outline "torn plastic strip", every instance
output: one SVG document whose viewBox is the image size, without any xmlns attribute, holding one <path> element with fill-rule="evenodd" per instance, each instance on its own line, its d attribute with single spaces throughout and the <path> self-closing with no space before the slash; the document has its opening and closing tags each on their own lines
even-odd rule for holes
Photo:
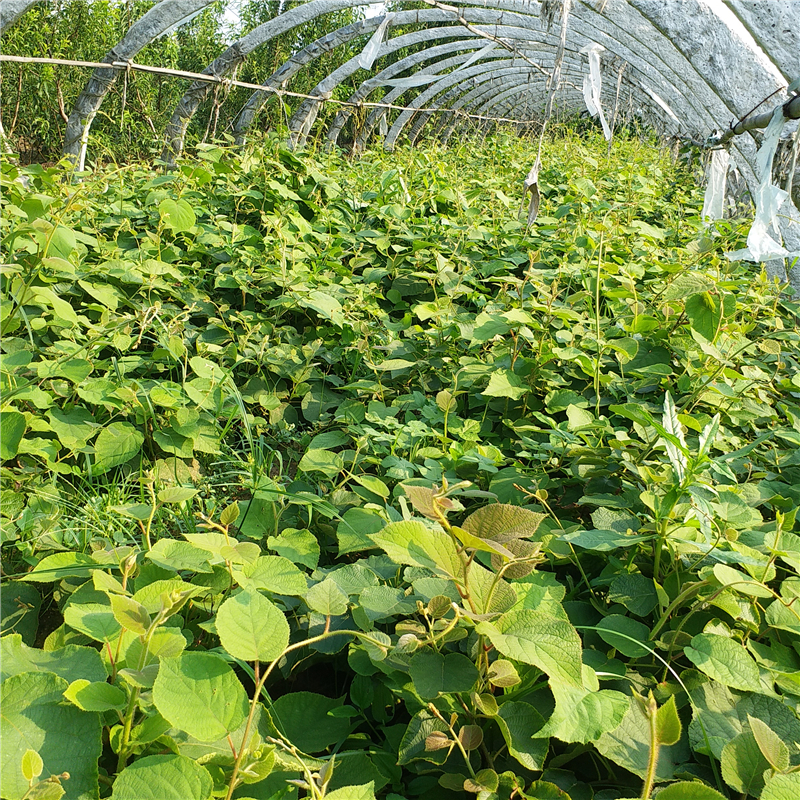
<svg viewBox="0 0 800 800">
<path fill-rule="evenodd" d="M 540 204 L 540 193 L 538 185 L 538 177 L 541 166 L 541 161 L 537 155 L 537 160 L 523 183 L 523 192 L 521 205 L 518 214 L 524 209 L 525 199 L 529 192 L 531 195 L 528 211 L 528 215 L 526 229 L 526 233 L 537 217 Z"/>
<path fill-rule="evenodd" d="M 704 200 L 702 215 L 703 220 L 707 225 L 723 217 L 727 173 L 730 161 L 730 155 L 727 150 L 719 149 L 713 151 L 710 159 L 707 185 Z"/>
<path fill-rule="evenodd" d="M 665 100 L 662 99 L 657 93 L 647 86 L 643 84 L 640 84 L 642 89 L 677 123 L 680 124 L 680 120 L 678 117 Z"/>
<path fill-rule="evenodd" d="M 589 64 L 589 75 L 584 77 L 583 94 L 587 108 L 591 116 L 599 116 L 606 141 L 611 139 L 611 131 L 602 109 L 601 98 L 602 79 L 600 69 L 600 54 L 605 48 L 598 44 L 593 43 L 581 49 L 581 53 L 587 55 Z"/>
<path fill-rule="evenodd" d="M 778 106 L 774 111 L 773 115 L 765 131 L 763 142 L 756 155 L 756 170 L 759 183 L 754 199 L 756 210 L 755 216 L 747 238 L 747 248 L 727 253 L 729 261 L 744 260 L 759 262 L 775 259 L 794 258 L 800 256 L 800 252 L 790 252 L 780 244 L 780 235 L 776 218 L 779 208 L 788 197 L 787 193 L 772 183 L 772 165 L 782 129 L 785 122 L 782 107 Z M 770 230 L 777 235 L 777 240 L 770 235 Z"/>
<path fill-rule="evenodd" d="M 360 67 L 367 70 L 371 70 L 380 50 L 387 28 L 394 16 L 394 12 L 389 12 L 384 17 L 373 35 L 359 56 L 358 62 Z"/>
</svg>

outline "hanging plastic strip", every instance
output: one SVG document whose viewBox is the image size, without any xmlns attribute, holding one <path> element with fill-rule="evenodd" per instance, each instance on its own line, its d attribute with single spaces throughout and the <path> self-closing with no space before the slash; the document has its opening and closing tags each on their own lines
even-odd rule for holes
<svg viewBox="0 0 800 800">
<path fill-rule="evenodd" d="M 726 150 L 718 149 L 713 151 L 709 162 L 708 179 L 704 200 L 702 215 L 704 223 L 709 224 L 716 220 L 723 218 L 727 173 L 730 161 L 730 155 Z"/>
<path fill-rule="evenodd" d="M 594 43 L 581 49 L 581 53 L 587 55 L 589 63 L 589 75 L 584 78 L 583 93 L 587 108 L 591 116 L 599 116 L 606 141 L 611 139 L 611 131 L 602 109 L 601 98 L 602 79 L 600 69 L 600 54 L 605 48 L 598 44 Z"/>
<path fill-rule="evenodd" d="M 779 259 L 800 257 L 800 251 L 791 252 L 782 246 L 780 232 L 777 222 L 778 211 L 789 195 L 772 182 L 772 167 L 781 132 L 786 121 L 782 107 L 778 106 L 774 111 L 773 115 L 765 131 L 763 142 L 756 155 L 756 169 L 759 182 L 754 199 L 756 211 L 753 223 L 748 234 L 746 248 L 726 254 L 729 260 L 745 260 L 757 262 Z M 789 90 L 796 88 L 800 83 L 800 78 L 789 85 Z"/>
<path fill-rule="evenodd" d="M 395 14 L 391 12 L 386 14 L 373 35 L 359 56 L 358 62 L 360 67 L 367 70 L 371 70 L 380 50 L 388 26 Z"/>
</svg>

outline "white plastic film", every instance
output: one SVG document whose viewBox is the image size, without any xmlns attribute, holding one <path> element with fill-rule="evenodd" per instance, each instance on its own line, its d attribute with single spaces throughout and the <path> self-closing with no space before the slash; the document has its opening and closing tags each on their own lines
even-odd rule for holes
<svg viewBox="0 0 800 800">
<path fill-rule="evenodd" d="M 360 55 L 358 61 L 360 67 L 370 71 L 377 57 L 385 35 L 386 30 L 389 24 L 395 15 L 391 12 L 386 14 Z"/>
<path fill-rule="evenodd" d="M 647 94 L 677 123 L 680 124 L 680 121 L 678 117 L 669 105 L 654 91 L 649 87 L 642 84 L 642 87 Z"/>
<path fill-rule="evenodd" d="M 800 252 L 790 252 L 779 243 L 781 238 L 776 218 L 781 205 L 788 197 L 787 193 L 772 183 L 772 165 L 782 129 L 785 122 L 782 107 L 777 106 L 766 129 L 763 142 L 756 155 L 756 169 L 759 182 L 754 199 L 756 211 L 753 223 L 748 234 L 746 248 L 725 254 L 731 260 L 745 260 L 759 262 L 800 256 Z M 776 239 L 770 234 L 775 233 Z"/>
<path fill-rule="evenodd" d="M 730 161 L 730 154 L 725 150 L 719 149 L 713 151 L 710 160 L 708 178 L 702 213 L 702 219 L 708 223 L 723 217 L 727 173 Z"/>
<path fill-rule="evenodd" d="M 537 218 L 540 204 L 540 193 L 538 185 L 538 177 L 541 167 L 541 163 L 538 157 L 536 161 L 523 183 L 523 190 L 522 201 L 519 213 L 523 212 L 526 197 L 529 192 L 531 196 L 529 203 L 526 231 L 530 227 Z"/>
<path fill-rule="evenodd" d="M 600 69 L 600 54 L 605 48 L 598 44 L 592 44 L 582 48 L 580 52 L 587 55 L 589 63 L 589 75 L 584 78 L 583 93 L 587 108 L 591 116 L 599 116 L 606 140 L 611 140 L 611 131 L 602 109 L 601 98 L 602 79 Z"/>
<path fill-rule="evenodd" d="M 193 20 L 207 9 L 207 7 L 203 7 L 177 21 L 152 40 L 155 41 L 168 36 L 175 32 L 180 27 L 187 24 Z"/>
<path fill-rule="evenodd" d="M 381 137 L 384 138 L 388 135 L 388 123 L 386 119 L 386 115 L 385 114 L 381 116 L 379 126 L 379 132 Z"/>
</svg>

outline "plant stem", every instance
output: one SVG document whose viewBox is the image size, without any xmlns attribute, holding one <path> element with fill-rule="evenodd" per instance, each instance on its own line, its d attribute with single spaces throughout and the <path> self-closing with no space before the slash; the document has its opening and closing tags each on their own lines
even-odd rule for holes
<svg viewBox="0 0 800 800">
<path fill-rule="evenodd" d="M 641 797 L 642 800 L 649 800 L 654 783 L 658 759 L 659 747 L 657 731 L 657 718 L 654 700 L 649 706 L 647 715 L 650 729 L 650 751 L 647 771 Z M 652 702 L 652 694 L 650 698 Z"/>
<path fill-rule="evenodd" d="M 125 715 L 122 735 L 118 757 L 117 769 L 117 773 L 121 772 L 126 765 L 127 759 L 127 752 L 129 743 L 133 720 L 140 690 L 138 686 L 132 689 Z"/>
<path fill-rule="evenodd" d="M 327 616 L 325 628 L 321 634 L 288 647 L 273 661 L 269 665 L 255 685 L 253 694 L 240 748 L 235 760 L 234 765 L 225 800 L 230 800 L 237 785 L 237 780 L 243 758 L 248 749 L 247 744 L 254 717 L 259 695 L 265 683 L 278 663 L 289 653 L 320 641 L 334 635 L 353 635 L 372 642 L 379 646 L 386 646 L 381 642 L 373 639 L 368 635 L 360 631 L 352 631 L 342 630 L 330 631 L 331 616 Z"/>
</svg>

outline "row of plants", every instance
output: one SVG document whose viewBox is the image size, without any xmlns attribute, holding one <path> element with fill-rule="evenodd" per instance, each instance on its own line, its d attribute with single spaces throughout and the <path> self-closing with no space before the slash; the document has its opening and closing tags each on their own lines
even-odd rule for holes
<svg viewBox="0 0 800 800">
<path fill-rule="evenodd" d="M 101 169 L 74 183 L 61 168 L 2 166 L 2 495 L 2 798 L 327 798 L 338 800 L 465 797 L 552 800 L 795 798 L 800 785 L 799 650 L 800 369 L 797 301 L 752 266 L 725 259 L 747 230 L 735 220 L 703 228 L 696 176 L 650 142 L 622 135 L 609 155 L 601 138 L 556 128 L 544 145 L 541 214 L 531 231 L 518 218 L 521 182 L 536 154 L 536 144 L 502 134 L 448 151 L 411 149 L 349 161 L 336 154 L 299 155 L 270 138 L 242 152 L 209 145 L 168 173 L 137 165 Z"/>
</svg>

